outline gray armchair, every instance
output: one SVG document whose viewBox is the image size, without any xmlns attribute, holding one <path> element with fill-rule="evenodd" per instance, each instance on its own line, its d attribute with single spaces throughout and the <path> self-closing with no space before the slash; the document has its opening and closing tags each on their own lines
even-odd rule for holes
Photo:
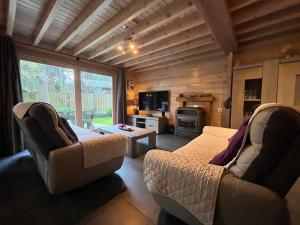
<svg viewBox="0 0 300 225">
<path fill-rule="evenodd" d="M 54 194 L 68 191 L 82 186 L 111 173 L 119 169 L 122 165 L 126 149 L 119 149 L 123 154 L 110 158 L 106 161 L 94 166 L 87 168 L 84 167 L 84 156 L 82 144 L 78 141 L 83 129 L 79 132 L 78 137 L 65 119 L 59 117 L 57 113 L 53 107 L 46 103 L 20 103 L 14 107 L 15 117 L 23 133 L 25 148 L 28 149 L 37 165 L 40 174 L 50 193 Z M 120 148 L 120 146 L 126 146 L 126 137 L 118 134 L 104 135 L 97 134 L 88 130 L 84 130 L 84 136 L 90 133 L 95 137 L 101 137 L 101 140 L 106 139 L 112 147 Z M 111 149 L 99 149 L 99 152 L 108 151 Z"/>
</svg>

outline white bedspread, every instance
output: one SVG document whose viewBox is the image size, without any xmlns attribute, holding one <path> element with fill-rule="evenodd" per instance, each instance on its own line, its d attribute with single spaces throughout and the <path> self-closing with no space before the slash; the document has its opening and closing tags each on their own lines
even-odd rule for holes
<svg viewBox="0 0 300 225">
<path fill-rule="evenodd" d="M 146 154 L 144 161 L 144 178 L 148 189 L 153 193 L 167 197 L 177 202 L 192 214 L 204 225 L 213 225 L 215 208 L 219 185 L 221 179 L 224 171 L 224 167 L 208 164 L 214 155 L 223 150 L 228 144 L 228 140 L 237 130 L 211 127 L 206 126 L 204 130 L 203 134 L 186 145 L 172 153 L 159 150 L 152 150 Z"/>
<path fill-rule="evenodd" d="M 127 152 L 127 139 L 125 135 L 120 134 L 116 134 L 102 135 L 98 133 L 85 129 L 78 127 L 72 126 L 72 128 L 77 135 L 80 143 L 82 145 L 83 151 L 84 164 L 84 168 L 87 168 L 98 165 L 105 162 L 118 157 L 125 155 Z"/>
</svg>

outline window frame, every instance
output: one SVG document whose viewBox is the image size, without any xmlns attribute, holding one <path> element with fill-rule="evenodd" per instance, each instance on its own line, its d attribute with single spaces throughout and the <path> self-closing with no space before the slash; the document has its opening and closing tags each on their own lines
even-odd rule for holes
<svg viewBox="0 0 300 225">
<path fill-rule="evenodd" d="M 112 89 L 113 101 L 112 109 L 113 124 L 117 123 L 116 122 L 116 90 L 117 92 L 116 85 L 116 72 L 106 72 L 99 67 L 99 69 L 91 66 L 85 65 L 87 66 L 73 64 L 62 62 L 58 59 L 59 60 L 54 60 L 42 58 L 30 55 L 23 54 L 19 54 L 18 57 L 19 67 L 20 69 L 20 61 L 23 60 L 29 61 L 37 63 L 46 64 L 52 66 L 62 67 L 64 68 L 71 69 L 74 71 L 75 105 L 75 113 L 76 125 L 81 127 L 83 126 L 82 115 L 82 110 L 81 87 L 81 71 L 99 74 L 112 77 L 112 85 L 113 91 Z M 21 74 L 21 69 L 20 71 L 20 76 Z"/>
</svg>

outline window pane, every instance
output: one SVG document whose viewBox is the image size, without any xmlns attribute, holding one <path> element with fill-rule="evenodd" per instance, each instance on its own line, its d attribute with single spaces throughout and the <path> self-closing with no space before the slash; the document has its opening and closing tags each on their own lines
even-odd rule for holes
<svg viewBox="0 0 300 225">
<path fill-rule="evenodd" d="M 81 85 L 82 107 L 82 116 L 83 126 L 86 128 L 91 128 L 98 127 L 101 125 L 109 125 L 113 123 L 112 114 L 113 107 L 112 88 L 112 77 L 93 73 L 86 72 L 82 71 L 81 74 Z"/>
<path fill-rule="evenodd" d="M 71 69 L 33 62 L 29 61 L 21 60 L 20 63 L 21 77 L 23 96 L 25 102 L 46 102 L 52 105 L 56 109 L 60 116 L 72 121 L 73 124 L 75 124 L 75 104 L 74 81 L 74 71 Z"/>
</svg>

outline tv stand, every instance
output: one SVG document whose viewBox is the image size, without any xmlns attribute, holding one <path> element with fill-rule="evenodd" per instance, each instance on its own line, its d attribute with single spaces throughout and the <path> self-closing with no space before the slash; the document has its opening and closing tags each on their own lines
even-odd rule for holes
<svg viewBox="0 0 300 225">
<path fill-rule="evenodd" d="M 128 124 L 136 127 L 143 128 L 150 130 L 156 131 L 157 134 L 163 133 L 166 129 L 168 124 L 168 119 L 165 117 L 161 117 L 142 115 L 131 115 L 129 116 L 128 117 Z"/>
</svg>

